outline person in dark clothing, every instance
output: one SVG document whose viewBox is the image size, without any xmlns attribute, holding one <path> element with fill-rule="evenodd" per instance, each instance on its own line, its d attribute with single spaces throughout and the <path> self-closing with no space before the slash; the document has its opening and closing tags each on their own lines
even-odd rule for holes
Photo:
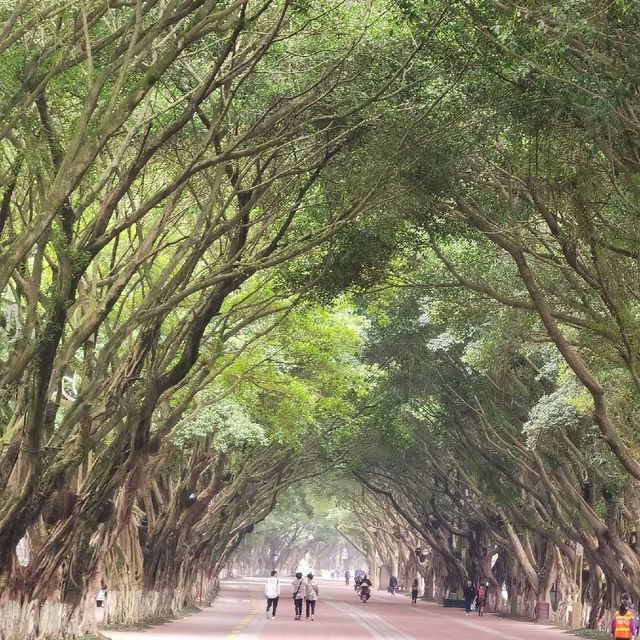
<svg viewBox="0 0 640 640">
<path fill-rule="evenodd" d="M 389 592 L 394 596 L 398 586 L 398 582 L 397 577 L 396 577 L 392 575 L 389 580 Z"/>
<path fill-rule="evenodd" d="M 292 588 L 293 590 L 292 597 L 294 601 L 295 616 L 294 620 L 301 620 L 304 598 L 306 590 L 305 581 L 303 580 L 302 573 L 298 572 L 295 576 L 295 578 L 292 582 Z"/>
<path fill-rule="evenodd" d="M 465 603 L 465 609 L 466 615 L 470 615 L 471 611 L 471 607 L 475 599 L 476 595 L 476 590 L 471 580 L 468 580 L 463 590 L 463 596 Z"/>
<path fill-rule="evenodd" d="M 418 578 L 415 578 L 412 584 L 411 593 L 411 604 L 413 605 L 417 604 L 417 602 L 419 583 Z"/>
<path fill-rule="evenodd" d="M 350 579 L 351 575 L 349 570 L 347 569 L 345 572 L 345 582 L 348 587 L 350 583 Z"/>
</svg>

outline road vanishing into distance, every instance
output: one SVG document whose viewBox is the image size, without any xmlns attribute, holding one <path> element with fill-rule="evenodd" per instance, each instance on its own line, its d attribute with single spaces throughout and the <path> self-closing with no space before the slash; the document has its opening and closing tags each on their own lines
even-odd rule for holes
<svg viewBox="0 0 640 640">
<path fill-rule="evenodd" d="M 220 593 L 213 606 L 188 617 L 142 631 L 102 631 L 106 636 L 116 640 L 354 640 L 552 640 L 567 639 L 567 634 L 553 627 L 513 620 L 490 614 L 480 618 L 476 615 L 466 616 L 463 610 L 445 608 L 433 603 L 418 602 L 417 606 L 412 606 L 407 596 L 374 591 L 371 600 L 365 604 L 360 602 L 354 589 L 336 581 L 319 580 L 320 594 L 314 621 L 295 621 L 288 579 L 284 579 L 277 616 L 268 620 L 265 613 L 264 580 L 258 579 L 223 580 Z"/>
</svg>

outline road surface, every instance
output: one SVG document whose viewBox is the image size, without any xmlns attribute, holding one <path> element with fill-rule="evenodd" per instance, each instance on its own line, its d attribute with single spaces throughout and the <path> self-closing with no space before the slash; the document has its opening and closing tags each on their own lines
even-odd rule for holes
<svg viewBox="0 0 640 640">
<path fill-rule="evenodd" d="M 364 605 L 359 601 L 353 589 L 335 581 L 319 580 L 320 596 L 316 611 L 315 621 L 294 621 L 294 614 L 288 579 L 283 580 L 283 587 L 276 619 L 266 620 L 262 580 L 254 579 L 224 580 L 220 593 L 213 606 L 188 617 L 143 631 L 104 631 L 104 635 L 116 640 L 287 640 L 409 640 L 567 640 L 567 635 L 553 627 L 511 620 L 488 614 L 481 618 L 476 615 L 466 616 L 463 610 L 444 608 L 432 603 L 419 602 L 416 606 L 411 606 L 409 597 L 374 591 L 371 600 Z"/>
</svg>

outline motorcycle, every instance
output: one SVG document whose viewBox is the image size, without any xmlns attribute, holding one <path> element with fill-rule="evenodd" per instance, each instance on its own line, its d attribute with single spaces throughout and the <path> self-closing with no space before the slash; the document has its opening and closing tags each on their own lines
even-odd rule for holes
<svg viewBox="0 0 640 640">
<path fill-rule="evenodd" d="M 363 603 L 367 602 L 371 595 L 371 591 L 369 586 L 367 585 L 362 585 L 360 588 L 360 599 Z"/>
</svg>

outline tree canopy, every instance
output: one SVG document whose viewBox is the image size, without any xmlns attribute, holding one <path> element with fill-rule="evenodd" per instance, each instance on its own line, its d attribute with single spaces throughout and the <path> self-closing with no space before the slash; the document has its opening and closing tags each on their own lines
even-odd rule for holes
<svg viewBox="0 0 640 640">
<path fill-rule="evenodd" d="M 492 607 L 531 616 L 537 603 L 551 602 L 556 619 L 567 622 L 571 603 L 585 602 L 581 623 L 599 628 L 621 591 L 640 597 L 638 407 L 640 101 L 638 91 L 640 8 L 628 1 L 392 0 L 349 2 L 267 0 L 4 1 L 0 3 L 0 468 L 0 638 L 74 639 L 95 630 L 92 607 L 101 584 L 109 587 L 108 622 L 133 623 L 211 600 L 221 569 L 243 550 L 260 549 L 262 570 L 283 551 L 326 557 L 328 547 L 346 538 L 377 574 L 420 575 L 427 597 L 447 597 L 467 578 L 489 580 Z M 311 529 L 301 512 L 321 520 L 312 550 L 299 542 Z M 343 511 L 333 509 L 317 486 L 326 486 Z"/>
</svg>

